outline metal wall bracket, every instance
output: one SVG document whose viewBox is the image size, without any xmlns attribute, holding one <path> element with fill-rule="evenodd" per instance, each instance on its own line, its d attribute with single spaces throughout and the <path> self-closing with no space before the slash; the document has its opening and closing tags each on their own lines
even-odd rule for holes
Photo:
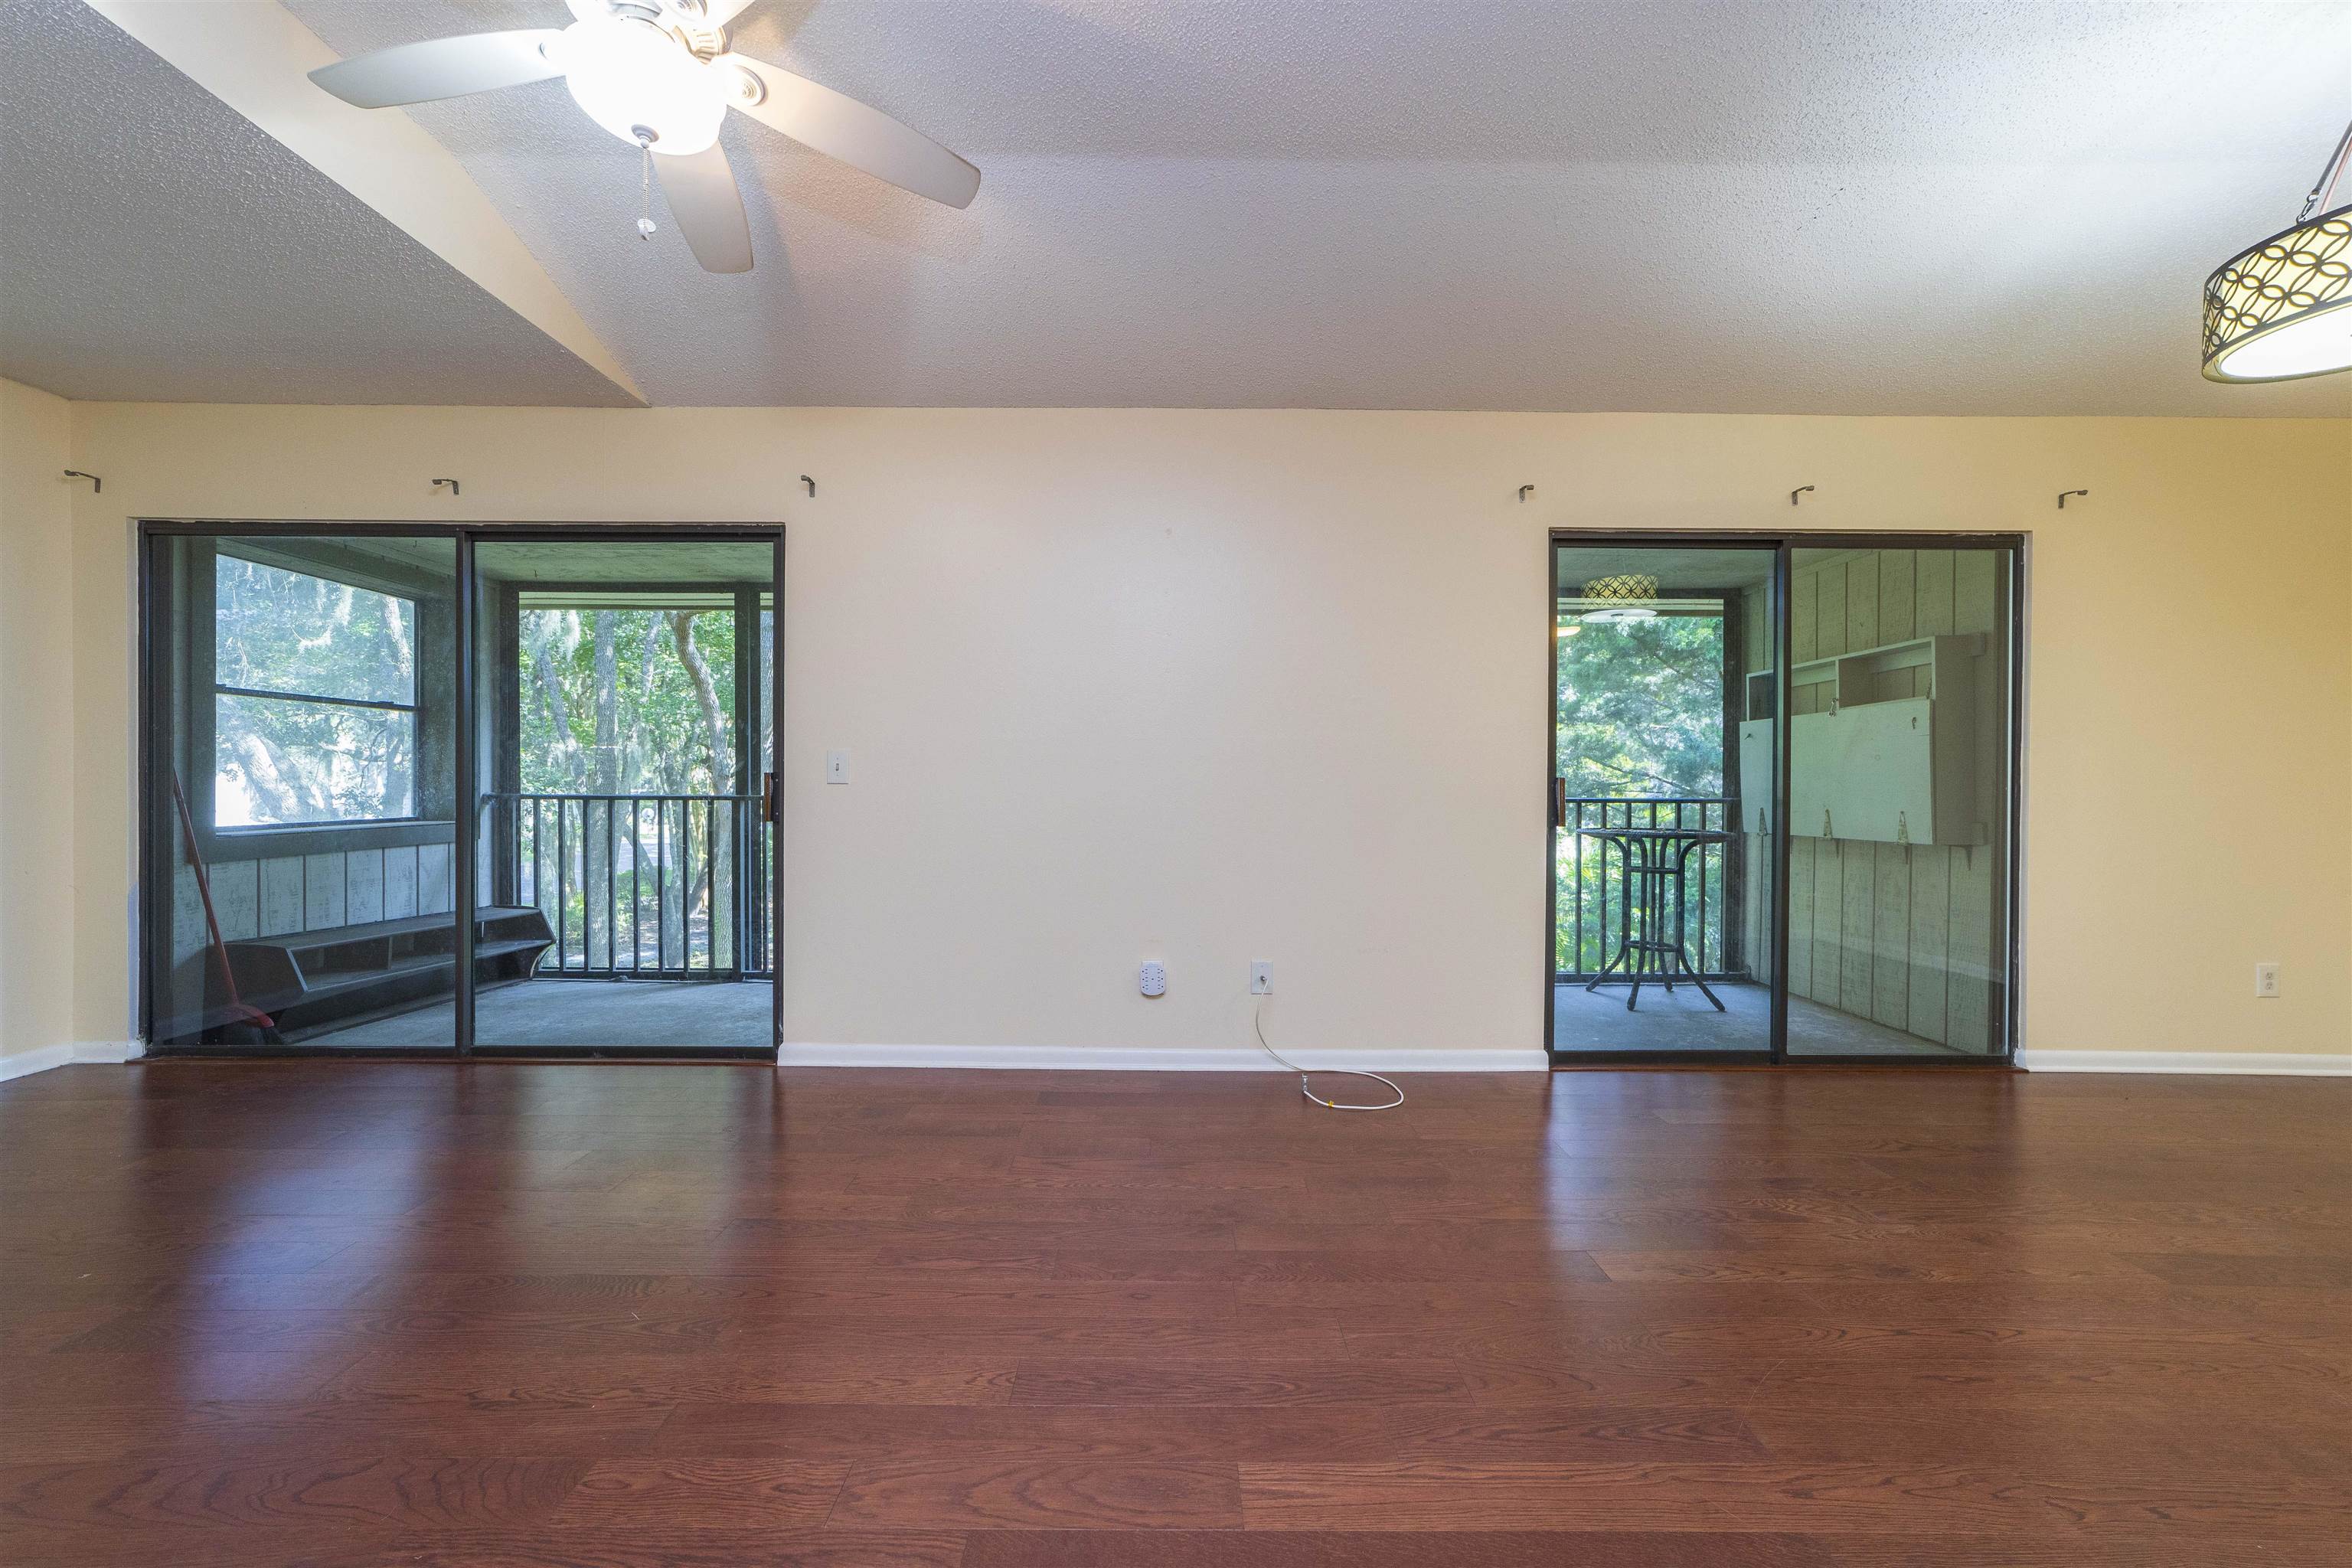
<svg viewBox="0 0 2352 1568">
<path fill-rule="evenodd" d="M 62 471 L 63 477 L 90 479 L 93 485 L 93 494 L 102 493 L 102 479 L 98 476 L 80 470 L 68 468 Z"/>
<path fill-rule="evenodd" d="M 1519 487 L 1517 493 L 1518 501 L 1524 504 L 1536 487 L 1531 484 L 1526 484 Z"/>
<path fill-rule="evenodd" d="M 436 488 L 446 485 L 449 488 L 453 498 L 462 494 L 459 481 L 453 478 L 436 478 L 430 482 Z"/>
<path fill-rule="evenodd" d="M 1790 497 L 1792 507 L 1798 505 L 1801 495 L 1814 490 L 1816 487 L 1812 485 L 1807 485 L 1791 491 Z"/>
<path fill-rule="evenodd" d="M 2063 510 L 2068 498 L 2074 496 L 2087 497 L 2090 492 L 2086 489 L 2075 489 L 2061 493 L 2058 498 L 2058 509 Z"/>
<path fill-rule="evenodd" d="M 816 484 L 812 477 L 803 474 L 798 477 L 806 488 L 808 497 L 813 499 L 816 493 Z"/>
</svg>

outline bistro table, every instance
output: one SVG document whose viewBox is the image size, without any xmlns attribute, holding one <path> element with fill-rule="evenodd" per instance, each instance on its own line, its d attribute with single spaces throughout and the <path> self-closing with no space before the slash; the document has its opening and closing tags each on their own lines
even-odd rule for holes
<svg viewBox="0 0 2352 1568">
<path fill-rule="evenodd" d="M 1696 985 L 1718 1012 L 1727 1010 L 1689 960 L 1685 942 L 1685 881 L 1687 860 L 1694 850 L 1730 840 L 1728 831 L 1677 827 L 1584 826 L 1581 835 L 1618 847 L 1621 876 L 1621 906 L 1626 913 L 1616 950 L 1585 988 L 1590 993 L 1618 973 L 1632 980 L 1626 1008 L 1633 1011 L 1644 977 L 1654 977 L 1671 994 L 1677 972 Z M 1673 910 L 1671 931 L 1666 923 L 1669 902 Z"/>
</svg>

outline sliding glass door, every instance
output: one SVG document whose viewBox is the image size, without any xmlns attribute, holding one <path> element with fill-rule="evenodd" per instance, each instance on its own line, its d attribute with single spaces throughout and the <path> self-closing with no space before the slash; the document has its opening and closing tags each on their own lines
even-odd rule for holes
<svg viewBox="0 0 2352 1568">
<path fill-rule="evenodd" d="M 1769 651 L 1772 641 L 1775 549 L 1765 547 L 1560 545 L 1554 548 L 1551 1047 L 1557 1051 L 1768 1058 L 1772 1048 L 1773 862 L 1768 828 L 1775 743 Z"/>
<path fill-rule="evenodd" d="M 455 1049 L 457 632 L 456 544 L 449 537 L 327 531 L 152 535 L 146 540 L 143 584 L 146 701 L 142 988 L 148 1043 L 156 1049 L 215 1046 L 267 1048 L 359 1029 L 354 1047 L 393 1043 L 365 1037 L 364 1026 L 399 1018 L 400 1049 Z"/>
<path fill-rule="evenodd" d="M 2005 1060 L 2012 1054 L 2018 540 L 1948 536 L 1624 537 L 1561 532 L 1552 547 L 1551 909 L 1546 998 L 1548 1040 L 1556 1059 Z"/>
<path fill-rule="evenodd" d="M 1829 542 L 1791 550 L 1789 862 L 1789 1053 L 1797 1056 L 1983 1059 L 2010 1054 L 2010 909 L 2014 551 L 2004 547 L 1846 546 Z"/>
<path fill-rule="evenodd" d="M 475 998 L 474 1042 L 481 1053 L 765 1048 L 773 1042 L 772 765 L 767 752 L 773 645 L 763 634 L 775 568 L 772 543 L 719 539 L 584 539 L 480 540 L 474 548 L 480 805 L 475 894 L 488 977 Z"/>
<path fill-rule="evenodd" d="M 772 1055 L 776 1037 L 777 873 L 772 752 L 778 725 L 774 595 L 782 546 L 777 531 L 435 529 L 379 525 L 246 525 L 235 531 L 152 522 L 142 531 L 142 1020 L 151 1049 L 181 1051 Z"/>
</svg>

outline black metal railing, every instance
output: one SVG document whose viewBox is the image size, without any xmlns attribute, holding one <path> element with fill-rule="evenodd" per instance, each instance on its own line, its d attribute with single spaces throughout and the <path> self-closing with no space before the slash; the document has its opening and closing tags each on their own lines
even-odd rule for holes
<svg viewBox="0 0 2352 1568">
<path fill-rule="evenodd" d="M 538 964 L 541 975 L 667 978 L 761 976 L 772 973 L 773 835 L 757 795 L 541 793 L 493 793 L 482 796 L 485 902 L 540 907 L 557 938 Z"/>
<path fill-rule="evenodd" d="M 1561 797 L 1555 861 L 1555 969 L 1559 981 L 1587 981 L 1601 973 L 1624 932 L 1625 910 L 1621 848 L 1607 840 L 1589 836 L 1586 828 L 1681 828 L 1717 831 L 1737 827 L 1725 797 Z M 1737 836 L 1728 841 L 1701 845 L 1689 854 L 1684 889 L 1688 952 L 1695 966 L 1708 979 L 1745 976 L 1740 898 L 1745 847 Z"/>
</svg>

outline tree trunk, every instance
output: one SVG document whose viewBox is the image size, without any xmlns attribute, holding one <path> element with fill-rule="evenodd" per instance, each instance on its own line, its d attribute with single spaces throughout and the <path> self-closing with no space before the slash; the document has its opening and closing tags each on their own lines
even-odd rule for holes
<svg viewBox="0 0 2352 1568">
<path fill-rule="evenodd" d="M 693 624 L 698 611 L 674 611 L 668 616 L 678 655 L 691 679 L 703 721 L 708 764 L 714 795 L 733 794 L 731 757 L 727 740 L 724 713 L 711 674 L 694 640 Z"/>
<path fill-rule="evenodd" d="M 619 724 L 617 682 L 618 630 L 614 612 L 600 609 L 593 615 L 593 654 L 595 733 L 592 776 L 593 793 L 608 795 L 617 793 L 619 782 Z"/>
</svg>

